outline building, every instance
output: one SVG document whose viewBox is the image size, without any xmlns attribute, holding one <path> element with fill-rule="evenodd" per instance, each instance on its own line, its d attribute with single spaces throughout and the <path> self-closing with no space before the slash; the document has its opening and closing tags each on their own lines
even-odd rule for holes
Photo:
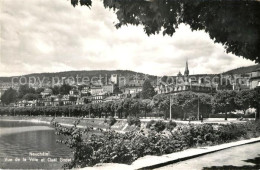
<svg viewBox="0 0 260 170">
<path fill-rule="evenodd" d="M 95 95 L 98 94 L 103 93 L 103 89 L 102 86 L 92 86 L 90 89 L 90 91 L 91 95 Z"/>
<path fill-rule="evenodd" d="M 124 94 L 133 96 L 142 91 L 143 89 L 143 87 L 141 86 L 126 86 L 122 88 L 121 89 L 121 90 Z"/>
<path fill-rule="evenodd" d="M 251 78 L 249 79 L 250 89 L 253 89 L 257 87 L 260 87 L 260 68 L 257 69 L 251 73 Z"/>
<path fill-rule="evenodd" d="M 104 102 L 110 102 L 119 100 L 122 98 L 119 96 L 110 96 L 106 98 L 105 97 Z"/>
<path fill-rule="evenodd" d="M 107 98 L 109 95 L 106 93 L 98 93 L 100 94 L 96 94 L 92 95 L 91 99 L 91 103 L 96 104 L 94 103 L 99 103 L 104 102 L 105 98 Z"/>
<path fill-rule="evenodd" d="M 194 75 L 190 76 L 189 73 L 188 62 L 186 62 L 186 65 L 185 70 L 183 75 L 179 72 L 176 77 L 172 77 L 172 79 L 171 83 L 168 83 L 161 81 L 158 83 L 156 89 L 155 87 L 155 91 L 159 94 L 168 93 L 177 93 L 183 91 L 191 91 L 205 93 L 214 93 L 218 85 L 219 77 L 220 76 L 214 75 Z M 216 80 L 213 79 L 216 78 Z"/>
<path fill-rule="evenodd" d="M 103 92 L 108 93 L 113 93 L 114 91 L 114 84 L 113 83 L 111 84 L 103 85 L 102 88 L 103 88 Z"/>
<path fill-rule="evenodd" d="M 83 96 L 85 97 L 78 98 L 76 104 L 77 105 L 81 105 L 89 103 L 93 102 L 92 101 L 92 97 L 90 96 Z"/>
<path fill-rule="evenodd" d="M 43 92 L 41 92 L 41 94 L 43 97 L 52 95 L 53 93 L 53 91 L 49 88 L 45 88 Z"/>
<path fill-rule="evenodd" d="M 119 84 L 119 78 L 117 74 L 112 74 L 110 79 L 111 83 L 113 83 L 117 85 Z"/>
<path fill-rule="evenodd" d="M 73 89 L 69 91 L 69 94 L 72 96 L 78 96 L 79 95 L 79 91 L 77 89 L 73 88 Z"/>
</svg>

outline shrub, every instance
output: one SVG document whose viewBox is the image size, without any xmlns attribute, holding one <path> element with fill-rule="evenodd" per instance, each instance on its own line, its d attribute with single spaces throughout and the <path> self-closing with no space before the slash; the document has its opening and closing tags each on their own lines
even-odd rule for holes
<svg viewBox="0 0 260 170">
<path fill-rule="evenodd" d="M 129 116 L 127 119 L 127 120 L 128 125 L 132 126 L 130 125 L 136 125 L 134 126 L 140 127 L 141 126 L 141 122 L 139 118 L 135 117 Z"/>
<path fill-rule="evenodd" d="M 162 121 L 156 121 L 152 120 L 148 122 L 146 128 L 153 130 L 157 131 L 155 132 L 160 132 L 164 130 L 166 127 L 166 123 Z"/>
<path fill-rule="evenodd" d="M 113 131 L 103 131 L 98 135 L 94 133 L 91 133 L 91 128 L 81 129 L 75 127 L 80 122 L 75 120 L 75 126 L 70 127 L 65 127 L 55 122 L 53 122 L 56 132 L 56 134 L 67 136 L 68 138 L 59 142 L 64 144 L 73 149 L 74 155 L 73 161 L 63 166 L 66 168 L 78 168 L 88 166 L 93 166 L 98 163 L 123 163 L 130 164 L 135 160 L 146 155 L 158 155 L 167 154 L 183 150 L 195 146 L 218 144 L 231 141 L 251 134 L 254 136 L 260 136 L 259 132 L 260 130 L 260 122 L 251 121 L 246 123 L 236 124 L 218 125 L 217 129 L 214 125 L 205 124 L 197 125 L 190 125 L 192 124 L 178 126 L 178 130 L 170 134 L 159 133 L 155 130 L 145 132 L 141 131 L 132 131 L 124 134 Z M 161 132 L 166 123 L 161 121 L 150 121 L 147 125 L 148 128 L 155 127 Z M 129 118 L 130 122 L 134 123 L 135 118 Z"/>
<path fill-rule="evenodd" d="M 171 120 L 167 123 L 166 128 L 168 129 L 166 130 L 172 131 L 177 125 L 177 123 Z"/>
<path fill-rule="evenodd" d="M 151 124 L 155 124 L 156 121 L 154 120 L 152 120 L 148 122 L 146 126 L 146 128 L 151 129 L 149 128 L 153 125 Z"/>
<path fill-rule="evenodd" d="M 106 123 L 110 126 L 113 126 L 116 122 L 117 121 L 114 117 L 110 116 Z"/>
</svg>

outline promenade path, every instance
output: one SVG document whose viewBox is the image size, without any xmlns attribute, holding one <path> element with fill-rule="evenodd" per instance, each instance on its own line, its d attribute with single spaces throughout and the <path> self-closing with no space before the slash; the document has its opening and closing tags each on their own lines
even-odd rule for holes
<svg viewBox="0 0 260 170">
<path fill-rule="evenodd" d="M 192 170 L 213 169 L 233 169 L 260 169 L 260 142 L 256 142 L 258 143 L 254 143 L 235 147 L 220 151 L 212 153 L 202 156 L 184 161 L 179 162 L 162 167 L 156 169 L 161 170 L 166 170 L 170 169 L 177 170 L 182 170 L 187 169 Z"/>
</svg>

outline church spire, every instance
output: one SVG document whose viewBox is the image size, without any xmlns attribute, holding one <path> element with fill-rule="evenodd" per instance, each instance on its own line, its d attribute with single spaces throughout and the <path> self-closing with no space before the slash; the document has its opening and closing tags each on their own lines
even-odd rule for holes
<svg viewBox="0 0 260 170">
<path fill-rule="evenodd" d="M 188 62 L 189 61 L 186 61 L 186 65 L 185 69 L 184 76 L 187 76 L 185 77 L 189 76 Z"/>
</svg>

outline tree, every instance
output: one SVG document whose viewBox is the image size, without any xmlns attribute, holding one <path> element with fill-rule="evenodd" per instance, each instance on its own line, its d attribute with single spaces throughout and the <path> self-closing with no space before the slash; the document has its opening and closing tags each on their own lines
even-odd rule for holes
<svg viewBox="0 0 260 170">
<path fill-rule="evenodd" d="M 59 89 L 59 94 L 64 95 L 70 94 L 69 93 L 69 91 L 73 88 L 71 86 L 67 84 L 63 84 Z"/>
<path fill-rule="evenodd" d="M 118 86 L 119 85 L 115 85 L 114 88 L 113 93 L 116 94 L 122 94 L 122 92 Z"/>
<path fill-rule="evenodd" d="M 18 97 L 19 99 L 23 98 L 23 96 L 29 93 L 34 94 L 35 94 L 35 89 L 31 87 L 27 86 L 29 85 L 27 84 L 23 85 L 20 85 L 19 88 L 18 93 Z"/>
<path fill-rule="evenodd" d="M 152 97 L 156 94 L 153 87 L 148 79 L 146 80 L 145 80 L 143 84 L 142 89 L 141 95 L 142 99 L 152 99 Z"/>
<path fill-rule="evenodd" d="M 165 119 L 169 113 L 169 109 L 170 103 L 169 96 L 164 94 L 159 94 L 154 96 L 151 104 L 153 107 L 155 109 L 160 112 L 163 112 Z"/>
<path fill-rule="evenodd" d="M 25 100 L 26 100 L 30 101 L 35 100 L 39 98 L 39 95 L 38 94 L 28 93 L 24 95 L 23 98 Z"/>
<path fill-rule="evenodd" d="M 103 0 L 104 6 L 106 8 L 113 9 L 116 13 L 118 22 L 115 26 L 119 28 L 122 26 L 130 24 L 135 25 L 143 25 L 146 35 L 157 34 L 162 30 L 164 35 L 165 34 L 172 36 L 180 24 L 183 23 L 190 25 L 192 30 L 205 30 L 214 42 L 223 44 L 226 49 L 226 52 L 230 52 L 238 56 L 242 56 L 253 61 L 260 62 L 260 48 L 258 48 L 260 45 L 260 20 L 260 1 L 224 1 L 220 0 L 212 1 L 190 0 L 176 0 L 172 1 L 166 0 L 133 0 L 129 1 L 107 0 Z M 80 4 L 83 5 L 91 6 L 91 0 L 80 0 Z M 71 0 L 72 5 L 75 6 L 78 4 L 78 0 Z"/>
<path fill-rule="evenodd" d="M 234 100 L 239 109 L 243 110 L 244 114 L 245 114 L 247 109 L 249 109 L 251 102 L 252 100 L 253 102 L 254 92 L 253 90 L 244 90 L 237 92 L 237 93 Z"/>
<path fill-rule="evenodd" d="M 56 95 L 60 94 L 60 88 L 57 86 L 55 86 L 52 88 L 51 89 L 54 95 Z"/>
<path fill-rule="evenodd" d="M 37 89 L 36 89 L 35 93 L 37 94 L 41 94 L 42 91 L 43 93 L 44 89 L 45 88 L 39 88 Z"/>
<path fill-rule="evenodd" d="M 18 97 L 18 95 L 17 91 L 11 88 L 10 88 L 8 89 L 7 89 L 1 97 L 1 101 L 3 104 L 7 104 L 7 105 L 11 103 L 16 101 Z"/>
<path fill-rule="evenodd" d="M 218 112 L 226 113 L 225 114 L 225 120 L 227 120 L 227 112 L 229 112 L 233 111 L 238 108 L 235 103 L 236 91 L 227 90 L 223 90 L 221 91 L 217 91 L 217 93 L 213 96 L 212 103 L 213 109 L 215 113 Z"/>
<path fill-rule="evenodd" d="M 250 102 L 250 106 L 254 107 L 255 109 L 256 107 L 256 117 L 255 115 L 256 120 L 259 120 L 260 118 L 260 87 L 258 87 L 256 88 L 251 91 L 253 96 L 251 101 Z"/>
<path fill-rule="evenodd" d="M 140 106 L 142 111 L 145 113 L 145 119 L 147 117 L 147 113 L 152 111 L 152 106 L 151 102 L 153 102 L 149 99 L 145 99 L 141 101 L 141 106 Z"/>
<path fill-rule="evenodd" d="M 202 117 L 209 117 L 209 115 L 212 111 L 212 103 L 211 103 L 213 96 L 208 94 L 206 94 L 200 93 L 202 94 L 198 94 L 199 100 L 198 102 L 199 106 L 199 113 L 200 113 Z"/>
</svg>

